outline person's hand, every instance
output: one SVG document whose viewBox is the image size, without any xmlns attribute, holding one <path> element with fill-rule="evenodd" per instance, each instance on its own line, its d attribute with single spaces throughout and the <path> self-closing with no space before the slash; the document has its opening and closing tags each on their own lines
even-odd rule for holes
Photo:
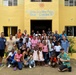
<svg viewBox="0 0 76 75">
<path fill-rule="evenodd" d="M 61 57 L 60 60 L 61 62 L 65 62 L 64 61 Z"/>
</svg>

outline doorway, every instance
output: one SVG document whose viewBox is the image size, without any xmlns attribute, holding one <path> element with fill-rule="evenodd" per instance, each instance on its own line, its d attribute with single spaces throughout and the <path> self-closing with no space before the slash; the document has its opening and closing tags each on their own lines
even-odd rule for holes
<svg viewBox="0 0 76 75">
<path fill-rule="evenodd" d="M 34 30 L 34 32 L 40 31 L 38 32 L 42 33 L 42 30 L 45 30 L 46 33 L 49 27 L 52 32 L 52 20 L 31 20 L 30 24 L 31 23 L 30 25 L 32 26 L 30 26 L 31 28 L 30 27 L 31 31 Z"/>
</svg>

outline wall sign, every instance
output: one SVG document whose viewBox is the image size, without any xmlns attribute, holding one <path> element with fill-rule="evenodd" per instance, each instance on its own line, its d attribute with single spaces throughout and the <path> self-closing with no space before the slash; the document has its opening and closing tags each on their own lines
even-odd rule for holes
<svg viewBox="0 0 76 75">
<path fill-rule="evenodd" d="M 36 17 L 50 17 L 54 16 L 54 11 L 52 10 L 28 10 L 25 12 L 31 16 Z"/>
</svg>

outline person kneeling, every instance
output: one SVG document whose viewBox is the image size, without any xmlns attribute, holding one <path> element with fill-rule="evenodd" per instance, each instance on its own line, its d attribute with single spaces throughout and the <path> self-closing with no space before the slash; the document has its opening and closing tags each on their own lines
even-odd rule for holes
<svg viewBox="0 0 76 75">
<path fill-rule="evenodd" d="M 61 48 L 60 52 L 61 52 L 58 57 L 59 62 L 61 62 L 61 66 L 60 64 L 58 71 L 65 72 L 63 71 L 67 71 L 71 72 L 72 70 L 72 68 L 70 64 L 70 59 L 67 53 L 63 51 L 65 50 L 62 48 Z"/>
</svg>

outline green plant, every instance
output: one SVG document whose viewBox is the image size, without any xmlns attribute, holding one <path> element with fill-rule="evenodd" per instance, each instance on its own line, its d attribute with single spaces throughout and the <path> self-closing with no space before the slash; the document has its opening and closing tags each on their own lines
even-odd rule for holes
<svg viewBox="0 0 76 75">
<path fill-rule="evenodd" d="M 75 37 L 68 37 L 68 38 L 70 45 L 69 49 L 69 53 L 71 53 L 71 56 L 73 52 L 75 52 L 74 48 L 73 48 L 75 43 L 74 38 Z"/>
</svg>

